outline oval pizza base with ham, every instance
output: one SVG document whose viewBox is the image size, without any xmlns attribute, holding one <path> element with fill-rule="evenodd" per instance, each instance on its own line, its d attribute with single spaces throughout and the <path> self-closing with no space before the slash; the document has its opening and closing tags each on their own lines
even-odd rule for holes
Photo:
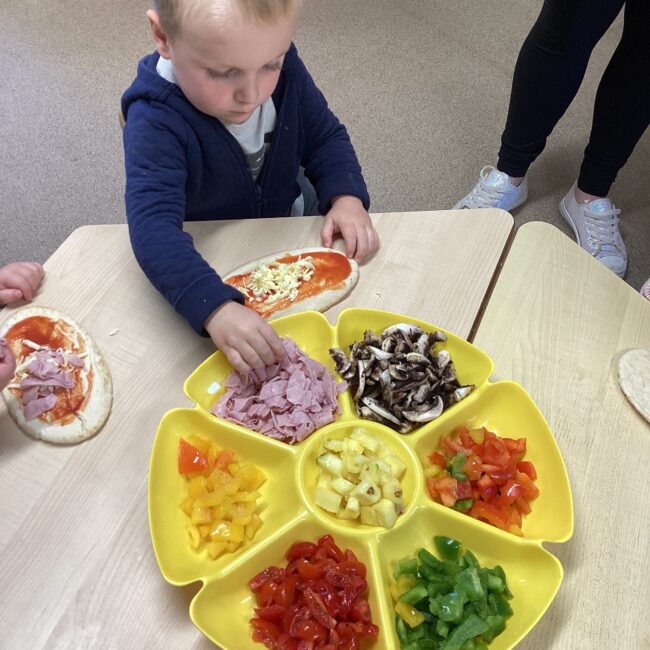
<svg viewBox="0 0 650 650">
<path fill-rule="evenodd" d="M 104 358 L 95 342 L 79 323 L 58 311 L 49 308 L 33 306 L 18 311 L 0 325 L 0 337 L 6 340 L 16 359 L 16 376 L 2 392 L 10 416 L 23 431 L 32 436 L 52 443 L 65 444 L 78 443 L 95 435 L 105 423 L 111 409 L 113 392 L 111 375 Z"/>
<path fill-rule="evenodd" d="M 245 295 L 245 305 L 255 310 L 264 318 L 276 318 L 294 313 L 308 310 L 325 311 L 345 298 L 352 290 L 356 284 L 359 276 L 359 269 L 356 260 L 347 258 L 345 254 L 330 248 L 312 247 L 283 251 L 251 261 L 233 270 L 224 277 L 224 282 L 240 290 Z M 312 277 L 299 283 L 295 299 L 285 296 L 278 299 L 271 293 L 258 299 L 249 288 L 252 274 L 263 266 L 276 269 L 310 258 L 314 268 Z"/>
</svg>

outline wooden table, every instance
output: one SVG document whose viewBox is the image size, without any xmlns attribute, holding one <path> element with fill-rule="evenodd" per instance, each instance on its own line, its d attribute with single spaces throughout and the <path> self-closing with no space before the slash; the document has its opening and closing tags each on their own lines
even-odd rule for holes
<svg viewBox="0 0 650 650">
<path fill-rule="evenodd" d="M 498 378 L 511 378 L 525 387 L 544 414 L 560 446 L 571 480 L 575 514 L 575 536 L 566 544 L 548 546 L 564 565 L 565 577 L 559 593 L 542 620 L 518 647 L 522 650 L 599 648 L 630 650 L 650 647 L 650 482 L 647 469 L 650 456 L 650 426 L 630 405 L 618 386 L 617 362 L 620 355 L 630 348 L 650 348 L 650 304 L 551 225 L 532 222 L 518 230 L 473 342 L 493 358 Z"/>
<path fill-rule="evenodd" d="M 165 583 L 158 569 L 149 538 L 146 484 L 151 443 L 161 416 L 170 408 L 189 404 L 181 391 L 184 378 L 213 350 L 211 343 L 195 335 L 148 283 L 133 259 L 125 226 L 87 226 L 74 232 L 45 264 L 47 279 L 34 304 L 54 307 L 76 318 L 88 329 L 105 354 L 114 378 L 114 406 L 106 426 L 95 438 L 77 446 L 59 447 L 32 440 L 15 428 L 4 407 L 0 405 L 0 647 L 4 650 L 166 648 L 213 648 L 189 621 L 188 607 L 197 587 L 176 588 Z M 381 308 L 412 315 L 467 337 L 472 330 L 513 229 L 512 217 L 498 210 L 380 214 L 372 216 L 383 243 L 380 252 L 362 268 L 360 280 L 351 297 L 327 313 L 331 321 L 347 305 Z M 222 272 L 267 253 L 319 243 L 320 218 L 225 222 L 187 225 L 203 255 Z"/>
</svg>

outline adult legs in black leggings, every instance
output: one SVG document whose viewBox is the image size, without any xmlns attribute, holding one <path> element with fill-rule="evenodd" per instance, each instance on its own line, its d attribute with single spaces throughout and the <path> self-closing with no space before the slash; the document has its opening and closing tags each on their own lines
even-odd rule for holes
<svg viewBox="0 0 650 650">
<path fill-rule="evenodd" d="M 515 67 L 508 115 L 499 154 L 498 169 L 513 177 L 524 177 L 529 166 L 543 150 L 548 136 L 575 96 L 582 81 L 590 55 L 595 45 L 609 27 L 624 4 L 624 0 L 545 0 L 540 15 L 522 47 Z M 640 5 L 648 0 L 636 0 Z"/>
<path fill-rule="evenodd" d="M 578 186 L 584 193 L 602 197 L 606 197 L 618 172 L 626 162 L 650 121 L 650 0 L 627 0 L 625 8 L 624 27 L 622 38 L 600 82 L 595 102 L 592 129 L 578 179 Z"/>
</svg>

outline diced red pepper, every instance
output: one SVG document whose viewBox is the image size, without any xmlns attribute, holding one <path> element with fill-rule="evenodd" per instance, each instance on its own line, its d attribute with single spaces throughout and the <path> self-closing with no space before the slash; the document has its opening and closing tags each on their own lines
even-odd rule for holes
<svg viewBox="0 0 650 650">
<path fill-rule="evenodd" d="M 182 474 L 189 474 L 202 471 L 208 467 L 208 459 L 195 447 L 182 438 L 180 440 L 178 462 L 178 471 Z"/>
</svg>

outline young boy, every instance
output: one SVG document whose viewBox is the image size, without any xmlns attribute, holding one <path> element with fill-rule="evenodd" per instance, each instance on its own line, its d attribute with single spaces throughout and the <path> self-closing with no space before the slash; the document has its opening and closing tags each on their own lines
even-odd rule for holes
<svg viewBox="0 0 650 650">
<path fill-rule="evenodd" d="M 315 187 L 319 211 L 326 215 L 321 232 L 323 244 L 330 247 L 335 232 L 342 232 L 348 254 L 360 261 L 378 247 L 378 238 L 367 213 L 369 199 L 361 170 L 346 131 L 327 106 L 292 44 L 300 0 L 158 0 L 147 14 L 157 51 L 140 61 L 136 79 L 122 98 L 126 176 L 126 207 L 131 241 L 137 260 L 153 284 L 200 335 L 206 332 L 239 372 L 268 365 L 285 354 L 275 331 L 244 303 L 241 293 L 227 285 L 195 250 L 191 237 L 182 231 L 183 221 L 303 215 L 305 198 L 297 181 L 300 166 Z"/>
<path fill-rule="evenodd" d="M 0 306 L 19 300 L 31 301 L 44 276 L 42 265 L 31 262 L 15 262 L 0 268 Z M 0 338 L 0 391 L 13 379 L 15 369 L 15 358 L 4 340 Z"/>
</svg>

